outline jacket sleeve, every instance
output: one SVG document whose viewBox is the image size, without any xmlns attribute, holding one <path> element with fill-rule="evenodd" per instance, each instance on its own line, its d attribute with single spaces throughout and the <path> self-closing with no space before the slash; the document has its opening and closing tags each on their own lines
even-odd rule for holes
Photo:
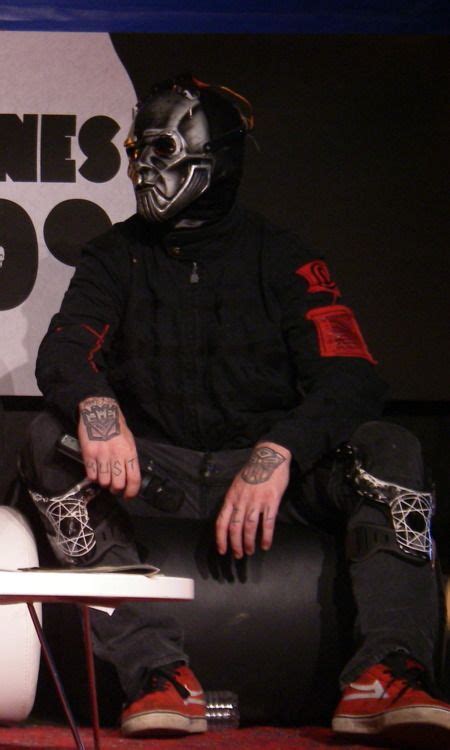
<svg viewBox="0 0 450 750">
<path fill-rule="evenodd" d="M 127 281 L 129 277 L 129 256 L 127 250 L 114 240 L 114 230 L 86 247 L 62 303 L 60 311 L 52 319 L 48 330 L 39 348 L 36 367 L 37 382 L 48 404 L 71 420 L 77 420 L 77 408 L 80 401 L 89 396 L 115 397 L 114 392 L 110 386 L 106 374 L 106 359 L 123 313 Z"/>
<path fill-rule="evenodd" d="M 302 471 L 308 471 L 322 457 L 348 439 L 359 424 L 380 417 L 387 387 L 376 375 L 375 362 L 366 345 L 353 311 L 347 306 L 323 259 L 308 256 L 293 238 L 277 256 L 275 264 L 272 260 L 268 280 L 276 299 L 283 334 L 295 367 L 300 400 L 300 404 L 272 426 L 261 439 L 280 444 L 289 449 Z"/>
</svg>

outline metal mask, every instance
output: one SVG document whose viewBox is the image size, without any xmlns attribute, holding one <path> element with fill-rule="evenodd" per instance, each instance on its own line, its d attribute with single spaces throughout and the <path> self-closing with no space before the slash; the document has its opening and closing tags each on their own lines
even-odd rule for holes
<svg viewBox="0 0 450 750">
<path fill-rule="evenodd" d="M 133 125 L 133 129 L 125 144 L 129 159 L 128 174 L 133 184 L 136 196 L 138 213 L 151 222 L 161 222 L 177 214 L 194 201 L 209 187 L 215 162 L 215 156 L 204 149 L 210 138 L 209 126 L 198 95 L 178 86 L 172 90 L 157 94 L 149 99 L 137 112 Z"/>
</svg>

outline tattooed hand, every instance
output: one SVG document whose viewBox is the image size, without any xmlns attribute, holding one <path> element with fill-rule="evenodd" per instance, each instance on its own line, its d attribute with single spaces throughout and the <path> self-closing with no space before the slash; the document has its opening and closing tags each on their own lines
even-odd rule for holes
<svg viewBox="0 0 450 750">
<path fill-rule="evenodd" d="M 125 420 L 117 402 L 113 398 L 91 397 L 80 403 L 79 408 L 80 418 L 78 428 L 78 436 L 88 478 L 115 494 L 123 494 L 123 498 L 132 498 L 138 493 L 141 482 L 140 470 L 134 438 L 127 426 Z"/>
<path fill-rule="evenodd" d="M 216 541 L 218 552 L 222 554 L 226 553 L 229 543 L 235 558 L 239 559 L 245 554 L 250 555 L 254 553 L 257 530 L 261 523 L 261 548 L 267 550 L 271 547 L 278 508 L 282 497 L 289 481 L 290 452 L 284 447 L 271 443 L 265 443 L 256 446 L 246 464 L 236 477 L 227 493 L 216 523 Z"/>
</svg>

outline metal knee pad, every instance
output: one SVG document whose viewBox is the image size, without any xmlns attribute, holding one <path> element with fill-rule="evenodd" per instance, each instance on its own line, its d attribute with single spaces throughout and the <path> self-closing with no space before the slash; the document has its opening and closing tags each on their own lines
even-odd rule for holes
<svg viewBox="0 0 450 750">
<path fill-rule="evenodd" d="M 48 497 L 28 487 L 28 491 L 43 520 L 48 540 L 57 559 L 63 564 L 75 566 L 84 564 L 90 560 L 96 543 L 94 530 L 91 525 L 87 509 L 88 502 L 99 494 L 100 488 L 92 483 L 86 478 L 63 494 L 58 496 Z"/>
<path fill-rule="evenodd" d="M 383 481 L 365 470 L 354 446 L 347 445 L 343 451 L 347 463 L 346 478 L 364 502 L 374 503 L 383 507 L 389 521 L 389 528 L 372 524 L 357 525 L 349 529 L 347 540 L 347 554 L 350 559 L 357 560 L 367 557 L 381 549 L 395 553 L 412 560 L 425 562 L 434 559 L 434 548 L 431 533 L 431 522 L 435 506 L 433 493 L 413 490 L 396 484 Z"/>
<path fill-rule="evenodd" d="M 130 546 L 134 548 L 133 535 L 127 515 L 115 502 L 113 497 L 96 484 L 86 478 L 59 496 L 46 496 L 28 486 L 28 492 L 38 510 L 45 527 L 46 535 L 56 557 L 63 565 L 72 567 L 103 564 L 106 557 L 113 555 L 116 561 L 120 558 L 129 563 L 135 564 L 135 559 L 130 559 L 129 554 Z"/>
</svg>

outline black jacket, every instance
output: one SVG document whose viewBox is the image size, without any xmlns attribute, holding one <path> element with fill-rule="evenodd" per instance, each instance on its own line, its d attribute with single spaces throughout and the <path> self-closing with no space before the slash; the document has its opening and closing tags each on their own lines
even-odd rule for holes
<svg viewBox="0 0 450 750">
<path fill-rule="evenodd" d="M 359 423 L 379 416 L 384 390 L 350 311 L 344 306 L 321 261 L 317 264 L 292 233 L 275 228 L 258 215 L 236 206 L 224 220 L 207 228 L 171 231 L 134 216 L 87 245 L 59 311 L 40 347 L 37 364 L 38 383 L 48 403 L 73 420 L 77 418 L 77 405 L 83 398 L 96 395 L 117 397 L 134 434 L 198 450 L 215 450 L 250 446 L 263 437 L 290 449 L 302 470 L 308 470 L 317 460 L 348 437 Z"/>
</svg>

